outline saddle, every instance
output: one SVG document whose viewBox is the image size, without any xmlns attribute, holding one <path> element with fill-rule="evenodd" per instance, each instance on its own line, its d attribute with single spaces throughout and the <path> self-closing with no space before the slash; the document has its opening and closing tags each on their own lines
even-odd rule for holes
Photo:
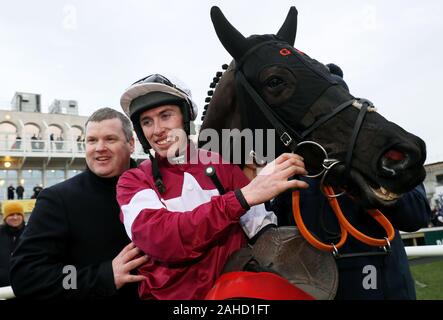
<svg viewBox="0 0 443 320">
<path fill-rule="evenodd" d="M 269 228 L 260 235 L 255 244 L 241 249 L 231 255 L 224 267 L 223 273 L 239 271 L 268 272 L 274 273 L 288 280 L 291 284 L 309 294 L 317 300 L 329 300 L 334 298 L 337 290 L 338 282 L 338 271 L 335 260 L 332 254 L 315 248 L 306 241 L 300 234 L 299 230 L 294 226 L 286 226 Z"/>
</svg>

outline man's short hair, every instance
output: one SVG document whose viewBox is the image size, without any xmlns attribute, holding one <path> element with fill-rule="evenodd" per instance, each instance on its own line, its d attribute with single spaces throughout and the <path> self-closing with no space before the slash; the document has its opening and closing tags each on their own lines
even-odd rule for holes
<svg viewBox="0 0 443 320">
<path fill-rule="evenodd" d="M 114 109 L 105 107 L 106 108 L 101 108 L 95 111 L 88 119 L 85 124 L 86 129 L 88 122 L 99 122 L 103 121 L 117 118 L 121 120 L 123 131 L 128 142 L 133 138 L 133 128 L 132 123 L 129 118 L 128 118 L 122 113 Z"/>
</svg>

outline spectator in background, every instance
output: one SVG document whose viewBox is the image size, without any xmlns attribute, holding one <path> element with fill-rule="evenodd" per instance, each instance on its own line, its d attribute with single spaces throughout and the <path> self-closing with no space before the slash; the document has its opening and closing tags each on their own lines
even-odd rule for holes
<svg viewBox="0 0 443 320">
<path fill-rule="evenodd" d="M 434 203 L 434 207 L 432 209 L 432 216 L 431 220 L 432 226 L 443 226 L 443 205 L 442 200 L 443 196 L 440 195 L 438 199 L 435 199 Z"/>
<path fill-rule="evenodd" d="M 54 140 L 55 141 L 54 137 L 54 133 L 51 133 L 50 136 L 50 145 L 51 149 L 54 149 L 54 144 L 55 144 Z"/>
<path fill-rule="evenodd" d="M 12 184 L 7 188 L 7 199 L 9 200 L 13 200 L 14 198 L 14 193 L 15 189 Z"/>
<path fill-rule="evenodd" d="M 83 149 L 83 142 L 82 137 L 80 134 L 77 138 L 77 145 L 78 151 L 83 151 L 84 147 Z"/>
<path fill-rule="evenodd" d="M 32 134 L 34 135 L 31 138 L 32 142 L 31 140 L 31 145 L 32 149 L 37 149 L 39 148 L 37 140 L 39 139 L 37 138 L 36 134 Z"/>
<path fill-rule="evenodd" d="M 33 192 L 34 192 L 32 196 L 31 195 L 31 199 L 37 199 L 37 198 L 39 194 L 43 189 L 41 186 L 37 185 L 33 188 Z"/>
<path fill-rule="evenodd" d="M 22 233 L 25 225 L 24 220 L 25 219 L 23 206 L 18 202 L 9 202 L 4 205 L 3 216 L 4 225 L 0 225 L 0 287 L 10 286 L 9 272 L 10 266 L 10 257 L 17 244 L 18 240 Z"/>
<path fill-rule="evenodd" d="M 17 199 L 23 199 L 24 189 L 24 187 L 20 184 L 21 185 L 17 186 L 16 191 L 17 195 Z"/>
</svg>

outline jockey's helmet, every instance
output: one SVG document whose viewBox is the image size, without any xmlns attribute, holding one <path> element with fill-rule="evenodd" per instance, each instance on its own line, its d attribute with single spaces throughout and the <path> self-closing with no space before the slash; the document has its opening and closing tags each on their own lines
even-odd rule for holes
<svg viewBox="0 0 443 320">
<path fill-rule="evenodd" d="M 180 80 L 170 76 L 166 77 L 160 74 L 152 74 L 137 81 L 127 88 L 121 97 L 120 102 L 121 106 L 126 114 L 133 123 L 136 134 L 146 153 L 151 147 L 144 135 L 139 120 L 140 114 L 145 111 L 153 108 L 168 104 L 177 105 L 181 110 L 184 121 L 184 130 L 188 136 L 190 133 L 190 121 L 195 120 L 198 111 L 197 106 L 192 99 L 192 95 L 190 89 Z"/>
</svg>

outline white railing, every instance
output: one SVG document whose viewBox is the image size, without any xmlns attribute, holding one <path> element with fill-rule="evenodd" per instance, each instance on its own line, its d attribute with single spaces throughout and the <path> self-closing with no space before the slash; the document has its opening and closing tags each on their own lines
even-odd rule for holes
<svg viewBox="0 0 443 320">
<path fill-rule="evenodd" d="M 407 239 L 411 239 L 413 244 L 412 246 L 405 246 L 406 253 L 408 257 L 430 257 L 443 256 L 443 245 L 442 243 L 443 239 L 435 239 L 435 244 L 427 245 L 417 245 L 417 239 L 426 239 L 424 234 L 430 234 L 434 232 L 438 232 L 438 237 L 440 237 L 443 230 L 443 227 L 433 227 L 429 228 L 423 228 L 418 230 L 414 232 L 404 232 L 400 231 L 401 238 L 404 240 Z"/>
<path fill-rule="evenodd" d="M 74 152 L 79 153 L 84 153 L 85 147 L 84 142 L 70 141 L 64 141 L 56 140 L 52 141 L 48 139 L 44 140 L 38 139 L 25 138 L 23 139 L 12 140 L 6 139 L 0 139 L 0 152 L 22 153 L 26 153 L 30 152 L 35 153 L 70 153 Z"/>
<path fill-rule="evenodd" d="M 405 247 L 406 253 L 408 257 L 430 257 L 443 256 L 443 245 L 426 245 L 422 246 L 407 246 Z"/>
<path fill-rule="evenodd" d="M 428 245 L 424 246 L 405 246 L 406 253 L 408 257 L 428 257 L 443 256 L 443 245 Z M 9 299 L 15 298 L 14 291 L 13 293 L 12 287 L 8 286 L 9 287 L 0 287 L 0 300 Z"/>
</svg>

